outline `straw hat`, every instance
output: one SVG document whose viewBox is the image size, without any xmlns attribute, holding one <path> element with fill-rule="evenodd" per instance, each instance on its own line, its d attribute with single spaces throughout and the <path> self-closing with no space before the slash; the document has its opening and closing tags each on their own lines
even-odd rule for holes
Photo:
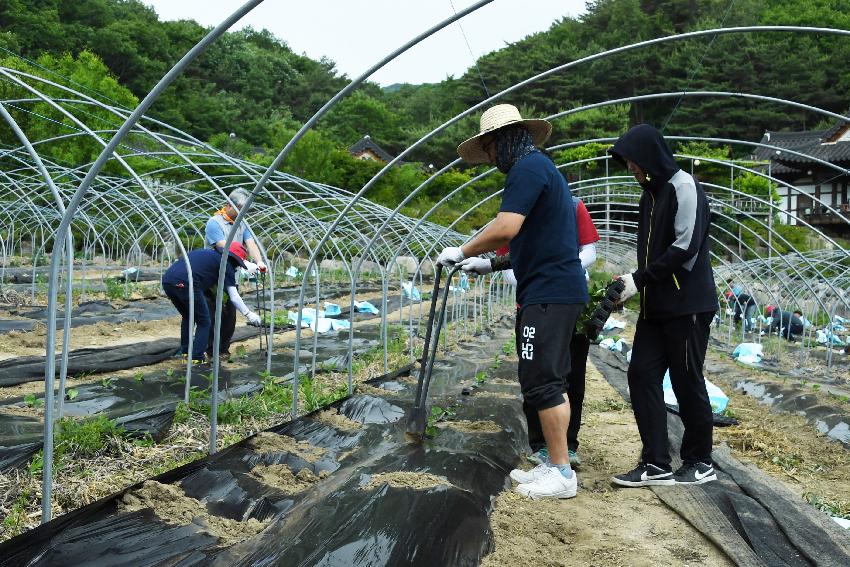
<svg viewBox="0 0 850 567">
<path fill-rule="evenodd" d="M 501 104 L 492 107 L 483 113 L 480 120 L 480 133 L 458 145 L 457 151 L 460 157 L 470 164 L 489 163 L 489 158 L 482 145 L 483 136 L 511 124 L 521 123 L 527 128 L 532 137 L 534 145 L 538 146 L 544 143 L 551 135 L 552 127 L 551 123 L 543 119 L 523 119 L 515 106 L 508 104 Z"/>
</svg>

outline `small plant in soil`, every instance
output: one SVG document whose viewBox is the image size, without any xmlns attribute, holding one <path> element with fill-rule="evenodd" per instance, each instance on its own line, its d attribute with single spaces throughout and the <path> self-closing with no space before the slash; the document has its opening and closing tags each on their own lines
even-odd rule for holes
<svg viewBox="0 0 850 567">
<path fill-rule="evenodd" d="M 7 515 L 3 520 L 3 527 L 9 532 L 14 535 L 21 533 L 26 522 L 26 512 L 30 499 L 30 492 L 25 490 L 18 496 L 12 504 L 11 509 Z"/>
<path fill-rule="evenodd" d="M 137 370 L 134 374 L 134 380 L 138 381 L 139 382 L 143 382 L 144 380 L 144 374 L 139 370 Z"/>
<path fill-rule="evenodd" d="M 816 508 L 832 516 L 850 520 L 850 501 L 830 498 L 823 495 L 819 495 L 809 491 L 802 495 L 803 499 Z"/>
<path fill-rule="evenodd" d="M 170 378 L 171 377 L 174 375 L 174 370 L 173 368 L 169 368 L 166 372 L 166 376 Z"/>
<path fill-rule="evenodd" d="M 513 340 L 505 342 L 502 346 L 502 352 L 507 356 L 511 356 L 513 353 L 515 348 L 515 344 Z"/>
<path fill-rule="evenodd" d="M 789 454 L 775 455 L 771 460 L 773 464 L 778 466 L 787 472 L 790 472 L 798 469 L 803 459 L 799 456 L 795 454 Z"/>
<path fill-rule="evenodd" d="M 240 360 L 244 360 L 248 358 L 247 348 L 243 345 L 238 345 L 235 349 L 235 357 L 239 359 Z"/>
<path fill-rule="evenodd" d="M 443 417 L 443 408 L 439 406 L 432 406 L 428 419 L 425 431 L 426 435 L 432 438 L 437 436 L 440 430 L 436 427 L 436 423 Z"/>
<path fill-rule="evenodd" d="M 24 396 L 24 402 L 28 407 L 35 408 L 40 408 L 43 404 L 43 399 L 39 398 L 34 394 L 28 394 Z"/>
<path fill-rule="evenodd" d="M 110 388 L 112 385 L 112 377 L 105 377 L 100 380 L 100 382 L 102 387 L 105 388 Z"/>
<path fill-rule="evenodd" d="M 491 368 L 496 369 L 500 367 L 502 362 L 499 356 L 500 355 L 495 355 L 493 365 L 492 363 Z"/>
<path fill-rule="evenodd" d="M 486 380 L 486 372 L 484 371 L 480 371 L 476 374 L 475 378 L 475 382 L 478 384 L 483 384 Z"/>
<path fill-rule="evenodd" d="M 151 447 L 155 445 L 155 443 L 153 439 L 149 433 L 145 432 L 142 437 L 133 439 L 133 445 L 141 447 Z"/>
<path fill-rule="evenodd" d="M 76 389 L 72 388 L 67 390 L 66 394 L 66 398 L 69 400 L 73 400 L 77 398 L 80 392 Z"/>
<path fill-rule="evenodd" d="M 727 407 L 719 414 L 722 416 L 728 417 L 734 419 L 739 419 L 739 416 L 735 413 L 733 409 L 727 405 Z"/>
</svg>

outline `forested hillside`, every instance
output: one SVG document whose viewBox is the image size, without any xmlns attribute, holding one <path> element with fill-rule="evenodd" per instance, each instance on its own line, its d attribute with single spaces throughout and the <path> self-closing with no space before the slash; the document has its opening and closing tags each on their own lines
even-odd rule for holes
<svg viewBox="0 0 850 567">
<path fill-rule="evenodd" d="M 666 35 L 725 26 L 802 25 L 850 29 L 850 2 L 823 0 L 599 0 L 589 3 L 585 16 L 554 22 L 551 28 L 480 58 L 479 68 L 437 84 L 401 85 L 385 90 L 369 83 L 340 103 L 299 146 L 284 167 L 300 176 L 357 191 L 377 170 L 376 164 L 353 160 L 344 150 L 366 134 L 395 155 L 450 118 L 485 98 L 485 87 L 493 94 L 541 72 L 613 48 Z M 546 77 L 500 99 L 520 105 L 526 115 L 548 115 L 586 104 L 642 94 L 702 90 L 752 93 L 796 100 L 837 112 L 848 110 L 850 38 L 829 35 L 761 33 L 710 36 L 664 44 L 582 64 Z M 0 9 L 0 47 L 4 65 L 46 75 L 106 102 L 131 108 L 207 30 L 193 21 L 163 22 L 139 0 L 1 0 Z M 315 61 L 293 52 L 284 40 L 267 32 L 248 29 L 229 33 L 213 45 L 158 101 L 149 114 L 226 150 L 261 162 L 270 160 L 296 129 L 349 80 L 337 72 L 332 61 Z M 822 120 L 815 115 L 772 104 L 713 98 L 664 99 L 594 109 L 556 121 L 554 143 L 615 135 L 635 122 L 651 122 L 672 134 L 694 134 L 757 140 L 765 130 L 813 128 Z M 394 206 L 407 191 L 427 175 L 418 162 L 440 167 L 456 158 L 455 146 L 477 128 L 477 117 L 468 117 L 412 152 L 402 166 L 372 192 L 371 198 Z M 475 172 L 461 170 L 435 184 L 404 212 L 422 213 L 450 186 L 471 178 Z M 500 181 L 495 177 L 483 187 L 480 183 L 458 197 L 458 210 L 477 193 L 490 192 Z M 62 160 L 82 159 L 97 148 L 66 148 Z M 20 117 L 31 128 L 58 128 L 56 124 L 39 124 L 31 116 Z M 13 143 L 8 131 L 0 135 L 3 144 Z M 478 224 L 473 218 L 463 228 Z"/>
</svg>

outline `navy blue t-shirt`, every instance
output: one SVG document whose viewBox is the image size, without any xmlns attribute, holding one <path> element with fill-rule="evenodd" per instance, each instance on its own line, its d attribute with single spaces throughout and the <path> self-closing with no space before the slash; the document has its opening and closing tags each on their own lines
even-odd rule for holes
<svg viewBox="0 0 850 567">
<path fill-rule="evenodd" d="M 508 173 L 500 211 L 522 214 L 526 217 L 519 232 L 510 242 L 511 265 L 517 278 L 517 301 L 520 305 L 539 304 L 574 304 L 587 303 L 589 299 L 585 277 L 578 254 L 578 242 L 575 206 L 566 181 L 549 158 L 540 152 L 533 152 L 515 163 Z"/>
<path fill-rule="evenodd" d="M 209 248 L 188 251 L 189 262 L 192 268 L 194 288 L 196 292 L 203 292 L 217 284 L 221 255 L 217 250 Z M 183 257 L 169 267 L 163 276 L 162 283 L 175 285 L 180 283 L 188 284 L 188 274 L 185 262 Z M 232 262 L 228 259 L 225 271 L 225 288 L 235 286 L 235 272 Z"/>
</svg>

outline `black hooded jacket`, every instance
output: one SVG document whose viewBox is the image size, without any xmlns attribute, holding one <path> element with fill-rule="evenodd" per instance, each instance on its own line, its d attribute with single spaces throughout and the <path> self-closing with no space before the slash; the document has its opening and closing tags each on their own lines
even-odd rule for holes
<svg viewBox="0 0 850 567">
<path fill-rule="evenodd" d="M 641 295 L 641 317 L 648 319 L 668 318 L 718 310 L 713 273 L 710 262 L 710 248 L 708 236 L 710 215 L 707 198 L 700 184 L 690 175 L 680 169 L 660 132 L 650 125 L 637 125 L 620 137 L 609 152 L 616 159 L 625 165 L 626 158 L 638 166 L 649 176 L 640 200 L 637 240 L 638 269 L 633 273 L 634 282 Z"/>
</svg>

